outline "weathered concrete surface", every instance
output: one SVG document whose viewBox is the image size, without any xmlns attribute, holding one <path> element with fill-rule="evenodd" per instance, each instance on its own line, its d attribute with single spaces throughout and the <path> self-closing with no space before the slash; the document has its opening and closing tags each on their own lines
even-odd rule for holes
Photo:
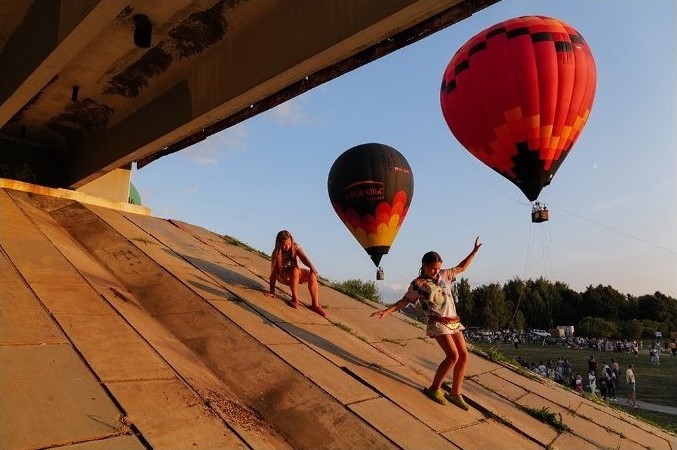
<svg viewBox="0 0 677 450">
<path fill-rule="evenodd" d="M 618 411 L 586 400 L 548 381 L 523 376 L 508 366 L 472 355 L 464 389 L 471 411 L 435 404 L 421 394 L 443 355 L 434 342 L 424 338 L 424 330 L 402 315 L 392 315 L 381 321 L 368 317 L 377 305 L 357 302 L 322 284 L 321 301 L 329 313 L 327 320 L 305 308 L 293 309 L 287 306 L 288 288 L 279 286 L 278 299 L 265 298 L 270 261 L 197 226 L 17 191 L 1 190 L 0 195 L 2 219 L 1 242 L 0 353 L 4 369 L 8 360 L 21 361 L 0 372 L 2 447 L 12 449 L 70 444 L 70 448 L 214 448 L 643 448 L 677 450 L 675 436 Z M 562 433 L 530 416 L 521 407 L 544 408 L 559 414 L 571 431 Z M 55 411 L 68 411 L 79 420 L 64 420 Z M 32 394 L 28 402 L 13 387 Z M 53 364 L 48 377 L 39 369 Z M 99 407 L 92 416 L 86 408 Z M 306 291 L 301 298 L 309 305 Z"/>
</svg>

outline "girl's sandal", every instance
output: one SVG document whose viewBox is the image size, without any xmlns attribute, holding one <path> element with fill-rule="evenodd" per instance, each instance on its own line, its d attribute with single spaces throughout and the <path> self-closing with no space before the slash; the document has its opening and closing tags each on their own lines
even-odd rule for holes
<svg viewBox="0 0 677 450">
<path fill-rule="evenodd" d="M 448 403 L 447 402 L 444 395 L 442 390 L 440 389 L 433 390 L 424 387 L 422 390 L 425 395 L 432 400 L 442 405 L 446 405 Z"/>
<path fill-rule="evenodd" d="M 456 395 L 446 394 L 445 397 L 446 399 L 455 405 L 464 410 L 467 411 L 469 410 L 469 406 L 465 401 L 462 395 Z"/>
<path fill-rule="evenodd" d="M 289 306 L 295 309 L 299 308 L 298 307 L 298 300 L 290 300 L 288 303 Z"/>
</svg>

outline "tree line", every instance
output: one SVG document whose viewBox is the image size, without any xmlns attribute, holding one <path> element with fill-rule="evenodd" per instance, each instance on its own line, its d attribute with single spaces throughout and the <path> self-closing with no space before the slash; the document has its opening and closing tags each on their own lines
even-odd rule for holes
<svg viewBox="0 0 677 450">
<path fill-rule="evenodd" d="M 542 278 L 535 280 L 523 280 L 516 278 L 501 285 L 497 283 L 487 284 L 471 288 L 467 278 L 460 278 L 455 287 L 458 301 L 457 311 L 466 327 L 471 326 L 492 330 L 509 329 L 523 330 L 530 328 L 549 330 L 556 327 L 574 325 L 576 336 L 630 340 L 655 337 L 655 332 L 661 332 L 664 338 L 669 338 L 671 332 L 677 332 L 677 300 L 658 291 L 653 294 L 637 296 L 621 293 L 610 286 L 589 286 L 582 292 L 578 292 L 561 282 L 552 282 Z M 357 299 L 381 302 L 381 297 L 376 282 L 352 279 L 341 282 L 328 282 L 336 289 Z M 422 319 L 421 311 L 402 310 L 402 312 L 416 319 Z"/>
<path fill-rule="evenodd" d="M 494 330 L 512 328 L 520 330 L 528 328 L 550 329 L 563 325 L 574 325 L 576 335 L 602 338 L 637 339 L 655 337 L 655 332 L 661 332 L 664 338 L 670 338 L 670 332 L 677 332 L 677 299 L 658 292 L 639 296 L 621 293 L 610 286 L 589 286 L 582 292 L 578 292 L 561 282 L 552 282 L 542 278 L 535 280 L 523 280 L 516 278 L 501 285 L 497 282 L 471 288 L 467 278 L 461 278 L 456 284 L 458 302 L 457 310 L 465 325 Z"/>
</svg>

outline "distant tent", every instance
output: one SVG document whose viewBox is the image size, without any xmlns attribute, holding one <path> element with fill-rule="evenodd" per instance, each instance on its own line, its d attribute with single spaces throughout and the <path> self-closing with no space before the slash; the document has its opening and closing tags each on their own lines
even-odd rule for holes
<svg viewBox="0 0 677 450">
<path fill-rule="evenodd" d="M 139 193 L 136 187 L 131 183 L 130 182 L 130 187 L 129 194 L 128 203 L 137 205 L 141 205 L 141 198 Z"/>
</svg>

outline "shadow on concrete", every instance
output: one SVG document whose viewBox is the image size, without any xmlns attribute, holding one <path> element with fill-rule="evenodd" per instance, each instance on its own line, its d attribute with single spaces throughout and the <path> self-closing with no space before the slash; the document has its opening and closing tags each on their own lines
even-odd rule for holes
<svg viewBox="0 0 677 450">
<path fill-rule="evenodd" d="M 244 303 L 265 318 L 272 317 L 272 322 L 284 322 L 284 326 L 279 328 L 305 343 L 311 344 L 324 350 L 351 364 L 366 368 L 416 389 L 420 389 L 422 385 L 405 377 L 398 373 L 387 368 L 365 360 L 317 334 L 286 321 L 267 310 L 265 315 L 260 313 L 261 307 L 234 293 L 232 294 L 240 300 L 234 304 Z M 197 258 L 176 253 L 182 258 L 198 269 L 214 277 L 223 283 L 222 288 L 227 289 L 229 284 L 235 284 L 242 287 L 259 291 L 267 290 L 267 286 L 241 274 L 214 263 Z M 345 366 L 339 366 L 345 371 L 353 376 L 356 375 Z M 373 385 L 368 387 L 378 391 Z M 201 285 L 199 289 L 206 289 Z M 216 294 L 223 296 L 222 292 Z M 210 293 L 213 288 L 209 288 Z M 190 283 L 196 286 L 198 284 Z"/>
</svg>

